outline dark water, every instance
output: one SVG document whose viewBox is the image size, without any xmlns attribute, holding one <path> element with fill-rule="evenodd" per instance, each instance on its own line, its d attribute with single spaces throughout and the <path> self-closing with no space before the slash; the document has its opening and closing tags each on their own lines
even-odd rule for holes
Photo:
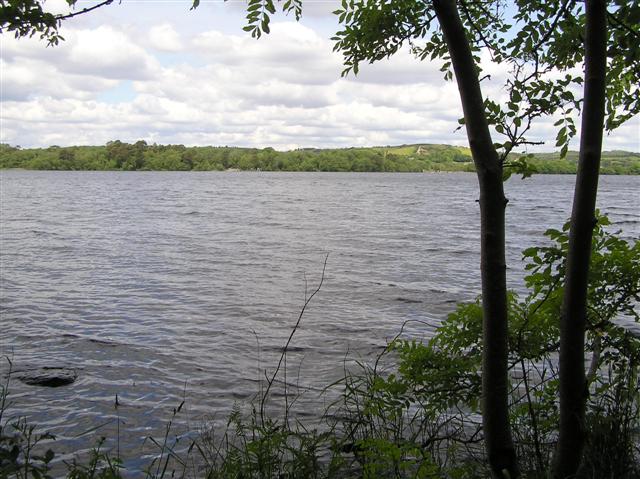
<svg viewBox="0 0 640 479">
<path fill-rule="evenodd" d="M 476 178 L 471 174 L 182 173 L 161 172 L 42 172 L 4 171 L 0 173 L 0 265 L 1 313 L 0 353 L 11 357 L 16 372 L 45 367 L 68 367 L 79 375 L 74 385 L 52 389 L 11 382 L 12 414 L 23 415 L 58 435 L 58 451 L 71 451 L 90 447 L 92 439 L 78 434 L 108 421 L 99 433 L 120 437 L 120 447 L 138 460 L 141 441 L 150 434 L 160 434 L 174 407 L 186 399 L 181 429 L 194 429 L 206 417 L 223 418 L 235 402 L 250 399 L 257 391 L 262 368 L 272 369 L 303 304 L 320 279 L 325 255 L 329 254 L 324 285 L 307 310 L 294 339 L 287 381 L 313 392 L 304 394 L 297 408 L 312 417 L 322 406 L 315 390 L 341 377 L 347 351 L 350 358 L 371 357 L 410 319 L 437 323 L 461 300 L 473 299 L 479 293 L 478 214 Z M 520 287 L 522 274 L 521 249 L 544 242 L 542 234 L 547 227 L 559 227 L 570 213 L 574 177 L 568 176 L 540 176 L 527 180 L 511 179 L 507 185 L 509 278 L 513 287 Z M 605 177 L 601 179 L 599 206 L 628 238 L 640 238 L 640 177 Z M 428 336 L 432 330 L 421 321 L 407 324 L 407 335 Z M 116 417 L 123 423 L 115 433 Z M 121 406 L 114 408 L 116 393 Z"/>
</svg>

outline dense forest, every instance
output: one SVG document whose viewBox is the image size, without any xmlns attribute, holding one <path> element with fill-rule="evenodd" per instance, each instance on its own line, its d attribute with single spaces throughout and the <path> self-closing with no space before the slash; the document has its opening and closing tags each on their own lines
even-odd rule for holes
<svg viewBox="0 0 640 479">
<path fill-rule="evenodd" d="M 325 149 L 301 149 L 283 152 L 268 148 L 261 149 L 232 147 L 186 147 L 182 145 L 149 145 L 144 140 L 131 144 L 115 140 L 103 146 L 84 146 L 36 148 L 22 148 L 0 143 L 0 168 L 18 168 L 38 170 L 153 170 L 196 171 L 219 170 L 310 171 L 397 172 L 452 171 L 475 171 L 469 148 L 446 145 L 409 145 L 361 148 Z M 577 152 L 569 152 L 566 158 L 561 159 L 557 153 L 543 153 L 527 158 L 528 163 L 539 173 L 576 173 Z M 640 174 L 640 153 L 613 151 L 603 153 L 601 172 L 605 174 Z"/>
</svg>

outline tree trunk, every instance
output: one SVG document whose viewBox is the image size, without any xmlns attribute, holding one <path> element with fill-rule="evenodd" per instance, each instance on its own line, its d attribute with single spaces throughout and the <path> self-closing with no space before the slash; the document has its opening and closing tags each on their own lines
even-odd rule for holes
<svg viewBox="0 0 640 479">
<path fill-rule="evenodd" d="M 508 328 L 505 247 L 505 207 L 507 202 L 504 195 L 501 162 L 491 139 L 478 77 L 477 66 L 473 59 L 469 43 L 454 0 L 434 0 L 433 5 L 446 41 L 455 73 L 464 113 L 467 134 L 478 176 L 480 193 L 481 233 L 481 264 L 483 323 L 482 404 L 484 434 L 487 453 L 493 476 L 502 479 L 514 479 L 519 476 L 516 456 L 509 425 L 508 402 L 509 386 L 507 365 L 508 357 Z"/>
<path fill-rule="evenodd" d="M 561 322 L 560 357 L 560 427 L 553 474 L 554 479 L 574 478 L 582 458 L 586 432 L 584 426 L 586 402 L 588 394 L 585 372 L 585 359 L 584 348 L 586 319 L 588 276 L 593 230 L 595 223 L 595 209 L 602 144 L 605 102 L 606 70 L 606 0 L 586 0 L 585 62 L 585 78 L 579 161 L 573 202 Z"/>
</svg>

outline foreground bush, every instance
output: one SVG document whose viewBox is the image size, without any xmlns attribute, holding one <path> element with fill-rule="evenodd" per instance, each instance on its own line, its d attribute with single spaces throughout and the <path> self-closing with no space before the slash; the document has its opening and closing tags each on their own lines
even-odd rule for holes
<svg viewBox="0 0 640 479">
<path fill-rule="evenodd" d="M 460 305 L 438 329 L 434 337 L 426 342 L 398 339 L 390 344 L 387 352 L 393 357 L 391 370 L 381 370 L 378 366 L 364 368 L 364 374 L 347 379 L 344 409 L 356 419 L 345 430 L 362 448 L 363 464 L 373 472 L 369 477 L 403 477 L 402 469 L 412 466 L 411 477 L 489 477 L 482 442 L 480 399 L 481 389 L 482 308 L 479 300 L 474 303 Z M 637 304 L 640 294 L 640 243 L 630 244 L 605 230 L 609 223 L 606 217 L 600 217 L 594 236 L 589 295 L 589 323 L 586 347 L 591 356 L 588 377 L 588 415 L 584 430 L 589 440 L 580 477 L 601 478 L 640 478 L 640 391 L 637 384 L 640 359 L 640 339 L 616 321 L 621 317 L 638 322 Z M 558 384 L 557 355 L 559 344 L 559 320 L 568 237 L 566 224 L 562 231 L 549 230 L 546 234 L 554 244 L 524 250 L 528 275 L 525 280 L 529 293 L 523 298 L 512 292 L 509 297 L 510 326 L 509 351 L 511 386 L 511 423 L 524 477 L 547 478 L 557 436 L 558 414 Z"/>
</svg>

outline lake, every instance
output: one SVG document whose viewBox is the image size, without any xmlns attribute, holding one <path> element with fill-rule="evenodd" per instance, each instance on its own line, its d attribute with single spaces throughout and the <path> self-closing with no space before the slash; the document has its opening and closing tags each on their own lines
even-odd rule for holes
<svg viewBox="0 0 640 479">
<path fill-rule="evenodd" d="M 407 321 L 405 335 L 426 338 L 458 301 L 475 299 L 480 290 L 477 182 L 474 174 L 392 174 L 216 172 L 46 172 L 0 171 L 0 353 L 11 358 L 16 374 L 47 367 L 74 370 L 78 380 L 59 389 L 29 386 L 12 377 L 9 414 L 22 415 L 58 436 L 56 451 L 69 453 L 91 447 L 95 433 L 108 436 L 112 448 L 117 433 L 129 465 L 141 464 L 147 451 L 139 452 L 145 436 L 160 435 L 175 406 L 186 400 L 178 430 L 194 430 L 206 418 L 223 420 L 235 402 L 249 401 L 258 390 L 264 369 L 272 371 L 306 298 L 318 285 L 327 253 L 325 283 L 304 314 L 288 358 L 288 383 L 303 394 L 297 405 L 300 416 L 314 417 L 329 399 L 316 391 L 342 376 L 345 362 L 374 357 Z M 542 234 L 549 227 L 559 228 L 570 213 L 574 176 L 539 176 L 526 180 L 512 179 L 507 183 L 508 273 L 511 288 L 522 289 L 521 249 L 546 242 Z M 640 238 L 640 177 L 601 177 L 599 205 L 626 238 Z M 6 376 L 9 364 L 3 360 L 0 371 Z M 81 433 L 107 422 L 93 434 Z"/>
</svg>

